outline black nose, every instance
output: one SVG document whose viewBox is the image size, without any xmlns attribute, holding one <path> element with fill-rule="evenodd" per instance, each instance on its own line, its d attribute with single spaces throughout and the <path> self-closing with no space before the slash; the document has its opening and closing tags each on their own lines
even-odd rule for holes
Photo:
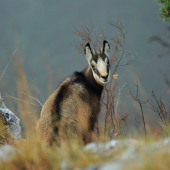
<svg viewBox="0 0 170 170">
<path fill-rule="evenodd" d="M 108 76 L 108 75 L 104 76 L 100 76 L 105 80 L 107 80 Z"/>
</svg>

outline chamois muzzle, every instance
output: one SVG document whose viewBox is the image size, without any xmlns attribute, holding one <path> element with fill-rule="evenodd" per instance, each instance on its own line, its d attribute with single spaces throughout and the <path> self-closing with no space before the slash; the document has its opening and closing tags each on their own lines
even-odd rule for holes
<svg viewBox="0 0 170 170">
<path fill-rule="evenodd" d="M 104 76 L 101 76 L 106 83 L 108 79 L 108 75 Z"/>
</svg>

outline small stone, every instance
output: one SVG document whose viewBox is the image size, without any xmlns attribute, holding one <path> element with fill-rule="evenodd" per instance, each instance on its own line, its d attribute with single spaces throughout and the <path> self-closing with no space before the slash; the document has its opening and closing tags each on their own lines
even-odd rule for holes
<svg viewBox="0 0 170 170">
<path fill-rule="evenodd" d="M 3 160 L 7 160 L 8 158 L 12 156 L 17 152 L 18 152 L 18 150 L 9 145 L 2 145 L 4 146 L 0 146 L 0 162 Z"/>
</svg>

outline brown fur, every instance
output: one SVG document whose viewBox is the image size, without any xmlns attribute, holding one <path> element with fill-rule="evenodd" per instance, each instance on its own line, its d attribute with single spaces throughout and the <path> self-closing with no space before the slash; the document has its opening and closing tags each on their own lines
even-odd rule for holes
<svg viewBox="0 0 170 170">
<path fill-rule="evenodd" d="M 53 143 L 59 143 L 60 141 L 67 140 L 75 136 L 87 143 L 91 142 L 92 136 L 94 133 L 94 127 L 97 120 L 98 114 L 100 110 L 100 99 L 103 89 L 103 84 L 99 83 L 94 74 L 91 67 L 91 65 L 81 72 L 75 72 L 74 75 L 67 78 L 59 85 L 57 89 L 53 92 L 45 103 L 42 109 L 39 121 L 38 121 L 36 129 L 39 137 L 45 144 L 49 145 L 53 145 Z M 105 62 L 105 56 L 103 52 L 103 58 Z M 94 56 L 94 58 L 97 62 L 97 56 Z M 90 50 L 89 44 L 85 45 L 88 46 Z M 106 65 L 107 69 L 110 66 Z M 104 47 L 106 42 L 104 40 Z"/>
<path fill-rule="evenodd" d="M 91 141 L 91 134 L 92 132 L 97 119 L 98 114 L 100 110 L 99 98 L 93 93 L 89 93 L 89 92 L 85 87 L 83 83 L 75 83 L 76 76 L 72 76 L 63 81 L 59 86 L 51 95 L 45 103 L 42 109 L 40 118 L 38 122 L 36 127 L 39 138 L 47 144 L 52 145 L 53 143 L 54 142 L 64 140 L 69 138 L 69 130 L 74 134 L 78 136 L 83 139 L 85 143 L 87 143 Z M 56 113 L 56 108 L 53 106 L 55 105 L 54 101 L 60 90 L 62 86 L 66 86 L 66 88 L 63 94 L 63 99 L 61 103 L 60 102 L 61 113 Z M 53 115 L 57 115 L 55 114 L 61 114 L 61 118 L 55 122 L 55 125 L 52 125 L 52 121 Z M 54 126 L 58 127 L 58 131 L 57 138 L 53 131 Z M 88 75 L 91 70 L 89 67 L 85 72 Z M 90 119 L 94 119 L 94 122 L 90 123 Z M 83 98 L 80 97 L 80 93 L 81 95 Z"/>
</svg>

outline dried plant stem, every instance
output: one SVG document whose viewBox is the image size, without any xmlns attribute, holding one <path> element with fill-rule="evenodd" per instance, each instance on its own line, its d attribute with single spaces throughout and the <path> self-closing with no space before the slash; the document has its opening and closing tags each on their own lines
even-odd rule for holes
<svg viewBox="0 0 170 170">
<path fill-rule="evenodd" d="M 16 49 L 13 54 L 11 58 L 5 68 L 0 78 L 0 82 L 6 70 L 12 59 L 17 50 L 18 49 Z"/>
<path fill-rule="evenodd" d="M 138 103 L 139 103 L 142 115 L 142 121 L 144 126 L 143 129 L 145 133 L 145 137 L 147 137 L 146 134 L 146 128 L 145 123 L 145 119 L 144 115 L 141 101 L 139 99 Z M 142 126 L 141 125 L 141 127 L 142 127 Z"/>
<path fill-rule="evenodd" d="M 163 125 L 159 125 L 160 128 L 161 126 L 161 130 L 168 136 L 169 134 L 169 130 L 170 130 L 169 126 L 170 122 L 170 107 L 165 103 L 163 103 L 161 97 L 160 97 L 159 101 L 157 98 L 153 90 L 151 90 L 152 95 L 156 103 L 155 105 L 154 102 L 150 99 L 146 99 L 146 103 L 149 103 L 150 106 L 148 108 L 152 109 L 153 112 L 157 113 Z M 158 125 L 157 122 L 156 124 Z"/>
<path fill-rule="evenodd" d="M 42 108 L 42 106 L 39 106 L 37 105 L 26 101 L 12 96 L 5 94 L 7 95 L 3 97 L 6 98 L 8 97 L 19 101 L 20 101 L 31 105 L 39 108 Z"/>
<path fill-rule="evenodd" d="M 122 54 L 120 58 L 117 63 L 113 72 L 113 75 L 116 73 L 117 69 L 119 66 L 121 60 L 122 60 L 124 53 L 124 44 L 123 42 L 122 53 Z"/>
<path fill-rule="evenodd" d="M 29 97 L 30 98 L 34 99 L 35 100 L 43 107 L 43 104 L 36 98 L 28 95 L 22 92 L 21 91 L 22 94 Z"/>
<path fill-rule="evenodd" d="M 107 95 L 107 99 L 106 104 L 107 102 L 106 107 L 105 119 L 105 123 L 104 134 L 106 134 L 107 126 L 107 122 L 108 112 L 109 108 L 108 110 L 109 105 L 108 107 L 109 101 L 109 95 Z"/>
<path fill-rule="evenodd" d="M 134 96 L 131 92 L 130 90 L 130 94 L 132 98 L 132 99 L 138 103 L 141 110 L 141 115 L 142 113 L 141 118 L 142 116 L 143 127 L 142 125 L 135 117 L 135 120 L 142 128 L 145 134 L 145 138 L 147 138 L 147 134 L 146 130 L 145 119 L 143 109 L 142 104 L 145 104 L 147 102 L 143 102 L 139 99 L 138 94 L 139 94 L 138 91 L 139 91 L 138 88 L 138 82 L 137 80 L 136 88 L 137 88 L 136 92 L 136 96 Z"/>
<path fill-rule="evenodd" d="M 163 116 L 165 118 L 164 113 L 161 106 L 160 106 L 159 102 L 156 97 L 153 90 L 151 90 L 152 94 L 152 95 L 154 98 L 158 106 L 160 111 L 160 115 L 162 115 L 161 118 Z M 163 123 L 167 123 L 164 121 L 164 119 L 162 119 Z"/>
</svg>

